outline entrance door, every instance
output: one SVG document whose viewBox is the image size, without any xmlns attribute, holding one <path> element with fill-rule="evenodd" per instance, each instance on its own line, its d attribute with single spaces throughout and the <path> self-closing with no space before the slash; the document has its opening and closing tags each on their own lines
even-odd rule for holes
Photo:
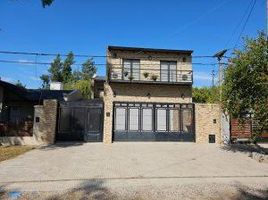
<svg viewBox="0 0 268 200">
<path fill-rule="evenodd" d="M 116 141 L 191 141 L 195 142 L 193 108 L 193 104 L 175 104 L 153 103 L 131 103 L 119 102 L 114 104 L 114 121 L 113 140 Z"/>
<path fill-rule="evenodd" d="M 57 141 L 80 141 L 101 142 L 102 140 L 103 114 L 103 106 L 102 102 L 90 101 L 82 101 L 80 102 L 64 102 L 60 103 L 58 115 L 58 125 L 57 138 L 56 136 Z"/>
</svg>

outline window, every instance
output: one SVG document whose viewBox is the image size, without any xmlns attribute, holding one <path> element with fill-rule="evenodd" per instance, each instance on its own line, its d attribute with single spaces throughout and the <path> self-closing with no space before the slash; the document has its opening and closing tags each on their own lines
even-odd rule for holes
<svg viewBox="0 0 268 200">
<path fill-rule="evenodd" d="M 129 111 L 129 130 L 132 131 L 138 131 L 139 129 L 139 109 L 135 108 L 130 108 Z"/>
<path fill-rule="evenodd" d="M 180 125 L 179 121 L 180 123 L 179 116 L 179 110 L 177 109 L 170 109 L 169 114 L 169 131 L 174 132 L 178 132 L 180 129 Z"/>
<path fill-rule="evenodd" d="M 190 133 L 193 131 L 193 126 L 192 122 L 193 124 L 192 115 L 192 110 L 190 109 L 182 109 L 182 128 L 183 132 Z"/>
<path fill-rule="evenodd" d="M 139 80 L 140 72 L 140 62 L 141 61 L 137 60 L 125 59 L 127 60 L 123 60 L 123 80 Z"/>
<path fill-rule="evenodd" d="M 153 111 L 152 113 L 153 110 L 150 108 L 146 108 L 142 109 L 142 130 L 145 131 L 152 131 L 153 124 L 152 123 L 152 115 Z"/>
<path fill-rule="evenodd" d="M 115 115 L 115 130 L 119 130 L 118 131 L 122 130 L 126 130 L 126 109 L 124 108 L 116 108 L 115 113 L 116 117 Z"/>
<path fill-rule="evenodd" d="M 176 62 L 168 61 L 161 61 L 160 65 L 161 67 L 161 75 L 160 79 L 161 81 L 170 82 L 176 82 L 177 74 L 177 64 Z"/>
<path fill-rule="evenodd" d="M 193 108 L 191 104 L 164 104 L 160 103 L 158 104 L 138 103 L 130 102 L 128 103 L 115 103 L 114 112 L 115 112 L 114 127 L 114 131 L 135 132 L 140 132 L 138 133 L 147 132 L 159 132 L 182 133 L 193 133 L 194 129 L 193 122 Z"/>
<path fill-rule="evenodd" d="M 165 109 L 157 109 L 157 131 L 164 131 L 168 130 L 166 128 L 166 116 L 167 112 L 166 114 L 167 110 Z"/>
</svg>

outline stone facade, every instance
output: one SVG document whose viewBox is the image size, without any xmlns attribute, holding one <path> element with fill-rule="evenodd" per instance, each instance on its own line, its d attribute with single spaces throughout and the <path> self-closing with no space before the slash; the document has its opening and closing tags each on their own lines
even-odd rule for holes
<svg viewBox="0 0 268 200">
<path fill-rule="evenodd" d="M 125 83 L 105 83 L 104 86 L 104 143 L 112 143 L 112 135 L 113 113 L 113 102 L 137 102 L 170 103 L 192 103 L 192 93 L 191 86 L 166 85 L 153 85 Z"/>
<path fill-rule="evenodd" d="M 55 141 L 56 127 L 57 121 L 57 107 L 58 105 L 57 100 L 44 100 L 43 105 L 36 105 L 35 108 L 34 125 L 33 132 L 34 136 L 39 143 L 48 144 L 53 144 Z"/>
<path fill-rule="evenodd" d="M 139 75 L 141 81 L 152 81 L 151 78 L 152 75 L 156 75 L 159 81 L 160 75 L 160 61 L 173 61 L 177 62 L 177 67 L 176 72 L 177 79 L 181 79 L 181 74 L 186 74 L 187 76 L 191 76 L 192 64 L 191 54 L 178 53 L 174 53 L 152 52 L 148 52 L 144 51 L 140 52 L 126 51 L 114 50 L 112 51 L 107 51 L 107 64 L 110 69 L 110 72 L 117 74 L 119 79 L 123 76 L 122 74 L 123 60 L 126 59 L 138 59 L 140 62 L 140 66 Z M 143 75 L 146 71 L 149 75 L 147 78 Z"/>
<path fill-rule="evenodd" d="M 209 135 L 215 135 L 215 141 L 218 145 L 222 142 L 221 133 L 221 112 L 220 105 L 218 104 L 195 104 L 195 127 L 196 139 L 196 143 L 208 143 L 209 141 Z"/>
<path fill-rule="evenodd" d="M 113 121 L 113 106 L 114 102 L 139 102 L 162 103 L 192 103 L 192 68 L 191 51 L 162 51 L 156 50 L 156 51 L 148 49 L 138 50 L 125 49 L 119 50 L 108 48 L 107 55 L 107 70 L 108 82 L 104 82 L 104 94 L 103 98 L 104 102 L 104 143 L 112 143 Z M 160 83 L 160 65 L 161 61 L 167 61 L 176 62 L 176 79 L 175 83 Z M 139 60 L 139 79 L 134 83 L 124 78 L 123 65 L 124 59 Z M 182 72 L 190 79 L 187 79 L 187 83 L 179 82 L 178 80 L 182 81 Z M 152 75 L 156 75 L 158 79 L 155 83 L 151 78 Z M 126 80 L 125 83 L 115 82 L 121 79 Z M 148 72 L 148 77 L 144 77 L 144 72 Z M 117 74 L 114 78 L 113 74 Z"/>
</svg>

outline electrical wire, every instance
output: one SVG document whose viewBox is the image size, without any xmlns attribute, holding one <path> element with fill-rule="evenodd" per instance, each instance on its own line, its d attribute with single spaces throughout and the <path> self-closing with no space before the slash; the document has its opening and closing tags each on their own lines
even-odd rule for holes
<svg viewBox="0 0 268 200">
<path fill-rule="evenodd" d="M 64 57 L 68 56 L 68 54 L 52 53 L 44 53 L 34 52 L 16 51 L 8 51 L 0 50 L 0 54 L 18 55 L 24 55 L 41 56 L 55 56 L 59 55 Z M 78 57 L 93 58 L 103 58 L 112 57 L 114 56 L 100 55 L 95 55 L 79 54 L 75 54 L 74 57 Z M 192 58 L 214 58 L 213 56 L 209 55 L 193 55 Z M 162 56 L 152 56 L 152 58 L 166 58 L 168 57 Z"/>
<path fill-rule="evenodd" d="M 20 64 L 35 65 L 51 65 L 51 63 L 47 62 L 43 62 L 27 61 L 11 60 L 0 60 L 0 63 L 16 64 Z M 216 63 L 207 63 L 197 62 L 193 62 L 189 64 L 198 65 L 211 65 L 213 66 L 218 64 Z M 104 63 L 94 63 L 95 66 L 105 66 L 108 64 Z M 143 63 L 139 64 L 141 66 L 145 65 L 146 66 L 150 66 L 148 65 L 154 66 L 161 65 L 159 64 L 141 64 Z M 81 63 L 74 63 L 73 66 L 80 66 L 83 64 Z M 112 65 L 116 66 L 120 66 L 123 64 L 112 64 Z M 222 64 L 226 64 L 228 63 L 224 63 Z"/>
<path fill-rule="evenodd" d="M 256 0 L 254 0 L 254 1 L 251 7 L 250 12 L 249 12 L 245 22 L 239 35 L 239 36 L 236 41 L 234 48 L 235 49 L 243 33 L 248 22 L 253 10 L 256 3 Z"/>
<path fill-rule="evenodd" d="M 238 29 L 242 24 L 246 16 L 249 11 L 251 6 L 253 5 L 251 4 L 255 1 L 253 0 L 251 0 L 244 13 L 242 17 L 239 21 L 238 23 L 233 30 L 231 35 L 230 36 L 230 37 L 226 43 L 224 47 L 225 50 L 226 48 L 229 44 L 231 41 L 234 35 L 237 31 Z"/>
</svg>

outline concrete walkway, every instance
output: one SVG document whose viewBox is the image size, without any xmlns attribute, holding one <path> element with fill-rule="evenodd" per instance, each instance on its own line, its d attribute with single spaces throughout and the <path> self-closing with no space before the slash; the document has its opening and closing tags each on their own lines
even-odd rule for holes
<svg viewBox="0 0 268 200">
<path fill-rule="evenodd" d="M 45 147 L 31 151 L 14 159 L 0 162 L 0 185 L 7 189 L 11 189 L 15 188 L 20 190 L 29 191 L 37 190 L 44 191 L 62 190 L 79 187 L 85 183 L 96 180 L 115 187 L 114 183 L 122 187 L 129 183 L 131 186 L 144 183 L 145 185 L 156 180 L 163 183 L 168 181 L 174 185 L 174 182 L 179 183 L 188 182 L 215 182 L 242 181 L 250 183 L 257 182 L 268 186 L 268 164 L 264 163 L 259 163 L 249 157 L 247 153 L 227 150 L 220 146 L 213 144 L 206 145 L 190 143 L 153 143 L 148 142 L 144 143 L 116 143 L 109 145 L 105 145 L 101 143 L 90 143 L 64 144 Z"/>
</svg>

